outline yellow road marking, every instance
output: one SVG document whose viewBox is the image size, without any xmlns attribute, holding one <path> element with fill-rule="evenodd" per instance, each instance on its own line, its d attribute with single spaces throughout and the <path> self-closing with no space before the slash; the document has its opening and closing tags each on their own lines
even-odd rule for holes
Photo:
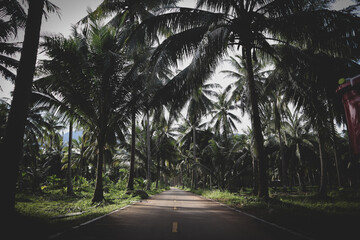
<svg viewBox="0 0 360 240">
<path fill-rule="evenodd" d="M 174 206 L 174 210 L 177 210 L 176 206 Z"/>
<path fill-rule="evenodd" d="M 177 232 L 178 227 L 178 223 L 177 222 L 173 222 L 172 225 L 172 232 L 175 233 Z"/>
<path fill-rule="evenodd" d="M 176 202 L 176 200 L 173 201 Z"/>
</svg>

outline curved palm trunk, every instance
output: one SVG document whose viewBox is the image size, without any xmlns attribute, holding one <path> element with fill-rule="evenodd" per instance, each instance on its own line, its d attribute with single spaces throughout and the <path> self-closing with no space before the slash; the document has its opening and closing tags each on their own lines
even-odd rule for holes
<svg viewBox="0 0 360 240">
<path fill-rule="evenodd" d="M 248 92 L 251 105 L 251 122 L 254 138 L 254 155 L 255 159 L 258 163 L 258 196 L 267 200 L 269 196 L 268 193 L 268 186 L 266 172 L 266 160 L 264 152 L 263 139 L 260 118 L 259 114 L 258 103 L 255 88 L 255 83 L 253 69 L 251 54 L 251 46 L 245 46 L 245 54 L 247 67 L 248 77 Z"/>
<path fill-rule="evenodd" d="M 66 179 L 67 181 L 67 195 L 74 195 L 72 182 L 71 169 L 71 164 L 72 146 L 72 140 L 73 124 L 72 120 L 70 120 L 69 127 L 69 131 L 68 148 L 68 166 Z"/>
<path fill-rule="evenodd" d="M 5 135 L 2 152 L 4 161 L 2 167 L 10 174 L 3 174 L 1 181 L 3 192 L 2 200 L 5 202 L 1 205 L 5 213 L 13 214 L 15 201 L 15 193 L 19 164 L 22 158 L 23 150 L 23 140 L 28 109 L 30 100 L 32 83 L 36 64 L 37 54 L 44 2 L 44 0 L 31 0 L 29 4 L 28 16 L 26 22 L 26 27 L 22 51 L 16 78 L 15 81 L 15 87 L 12 101 L 5 132 Z"/>
<path fill-rule="evenodd" d="M 131 153 L 130 164 L 130 168 L 129 179 L 127 188 L 130 190 L 134 190 L 134 179 L 135 171 L 134 173 L 135 157 L 135 149 L 136 131 L 136 118 L 135 111 L 132 111 L 132 120 L 131 139 Z"/>
</svg>

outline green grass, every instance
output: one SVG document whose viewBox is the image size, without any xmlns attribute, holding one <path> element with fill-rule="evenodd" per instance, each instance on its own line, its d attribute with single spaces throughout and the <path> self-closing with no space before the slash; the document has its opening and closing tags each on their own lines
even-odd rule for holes
<svg viewBox="0 0 360 240">
<path fill-rule="evenodd" d="M 348 190 L 334 190 L 329 192 L 329 197 L 324 200 L 319 198 L 315 191 L 306 192 L 295 191 L 286 193 L 272 190 L 270 196 L 270 200 L 266 202 L 251 194 L 249 190 L 235 193 L 231 193 L 227 191 L 213 190 L 199 190 L 190 190 L 195 193 L 222 203 L 274 223 L 315 238 L 328 239 L 347 239 L 343 236 L 354 236 L 358 228 L 357 225 L 360 219 L 360 202 L 359 193 Z"/>
<path fill-rule="evenodd" d="M 122 190 L 112 186 L 104 195 L 105 200 L 98 204 L 94 204 L 91 202 L 93 191 L 91 187 L 77 191 L 75 191 L 75 196 L 67 196 L 65 189 L 58 189 L 52 190 L 44 189 L 41 194 L 32 194 L 20 193 L 16 195 L 16 203 L 15 208 L 18 213 L 19 221 L 23 223 L 29 230 L 38 235 L 47 236 L 70 228 L 123 207 L 137 201 L 141 200 L 140 197 L 126 194 L 126 190 Z M 167 189 L 161 188 L 163 189 L 152 189 L 146 192 L 150 195 L 153 195 L 161 192 Z M 83 214 L 69 217 L 60 217 L 70 213 L 78 213 L 81 212 Z"/>
</svg>

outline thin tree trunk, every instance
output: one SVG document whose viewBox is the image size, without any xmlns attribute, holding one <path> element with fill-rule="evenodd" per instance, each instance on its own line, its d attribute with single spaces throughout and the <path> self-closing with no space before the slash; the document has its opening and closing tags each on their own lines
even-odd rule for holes
<svg viewBox="0 0 360 240">
<path fill-rule="evenodd" d="M 71 165 L 72 147 L 72 138 L 73 126 L 73 122 L 70 118 L 69 127 L 69 131 L 68 148 L 68 164 L 66 180 L 67 180 L 67 195 L 74 195 L 73 188 L 71 170 Z"/>
<path fill-rule="evenodd" d="M 278 107 L 278 100 L 277 96 L 275 96 L 274 107 L 275 125 L 275 129 L 278 135 L 280 148 L 280 165 L 279 169 L 281 169 L 280 173 L 281 183 L 283 187 L 283 190 L 286 191 L 287 183 L 288 182 L 287 175 L 286 162 L 284 154 L 284 148 L 282 139 L 281 128 L 281 116 L 280 107 Z"/>
<path fill-rule="evenodd" d="M 3 211 L 1 212 L 11 214 L 14 212 L 16 184 L 19 168 L 19 164 L 23 155 L 23 142 L 26 120 L 30 102 L 31 90 L 37 56 L 37 51 L 39 43 L 39 39 L 42 17 L 44 2 L 44 0 L 31 0 L 29 4 L 28 16 L 26 22 L 26 26 L 23 46 L 16 78 L 14 92 L 5 132 L 4 142 L 2 148 L 2 167 L 6 170 L 8 174 L 2 174 L 1 182 L 2 192 L 2 201 L 5 201 L 1 204 Z"/>
<path fill-rule="evenodd" d="M 321 127 L 318 127 L 318 139 L 319 149 L 320 167 L 320 183 L 319 194 L 321 198 L 326 198 L 327 196 L 327 190 L 326 171 L 326 164 L 325 159 L 323 155 L 323 140 L 321 131 Z"/>
<path fill-rule="evenodd" d="M 281 165 L 281 183 L 282 181 L 283 190 L 286 190 L 288 182 L 287 172 L 286 165 L 286 160 L 284 154 L 284 149 L 281 132 L 280 127 L 277 129 L 278 133 L 280 148 L 280 155 L 281 161 L 280 159 Z"/>
<path fill-rule="evenodd" d="M 146 116 L 147 114 L 146 129 L 146 133 L 147 157 L 147 163 L 148 161 L 147 170 L 147 190 L 150 190 L 151 186 L 151 158 L 150 133 L 150 120 L 149 111 L 147 111 Z"/>
<path fill-rule="evenodd" d="M 100 133 L 98 139 L 98 156 L 97 163 L 96 180 L 95 189 L 93 197 L 92 202 L 100 202 L 104 199 L 103 190 L 103 179 L 102 175 L 103 169 L 103 159 L 104 153 L 105 139 L 105 135 L 103 131 L 100 131 Z"/>
<path fill-rule="evenodd" d="M 156 156 L 157 158 L 157 175 L 156 184 L 156 188 L 157 190 L 159 186 L 160 174 L 160 166 L 161 162 L 159 152 L 159 150 L 156 155 L 158 156 Z"/>
<path fill-rule="evenodd" d="M 299 144 L 296 144 L 296 151 L 298 156 L 299 164 L 300 168 L 299 166 L 298 176 L 299 180 L 299 185 L 304 193 L 306 191 L 305 176 L 304 166 L 301 155 Z"/>
<path fill-rule="evenodd" d="M 162 173 L 163 173 L 160 178 L 160 185 L 162 186 L 166 186 L 165 179 L 165 160 L 163 159 L 161 159 L 161 163 Z"/>
<path fill-rule="evenodd" d="M 84 175 L 85 169 L 85 160 L 84 156 L 85 146 L 85 134 L 83 133 L 81 142 L 80 159 L 80 171 L 79 175 L 83 177 L 85 177 L 85 173 Z"/>
<path fill-rule="evenodd" d="M 37 159 L 36 157 L 32 157 L 33 162 L 32 167 L 33 174 L 32 183 L 32 192 L 35 193 L 39 193 L 41 192 L 40 183 L 40 177 L 38 171 Z"/>
<path fill-rule="evenodd" d="M 100 89 L 99 113 L 98 124 L 98 134 L 97 138 L 98 144 L 98 156 L 97 165 L 96 178 L 95 189 L 93 197 L 92 202 L 100 202 L 104 199 L 103 190 L 103 178 L 104 156 L 106 141 L 106 134 L 108 126 L 107 127 L 108 121 L 108 115 L 110 111 L 111 95 L 110 85 L 109 83 L 111 75 L 111 70 L 106 69 L 103 73 L 101 78 Z M 110 56 L 109 62 L 109 66 L 111 66 L 114 60 Z"/>
<path fill-rule="evenodd" d="M 135 171 L 134 173 L 135 165 L 135 149 L 136 131 L 136 115 L 134 109 L 132 112 L 132 119 L 131 138 L 131 153 L 130 164 L 130 168 L 129 179 L 127 188 L 130 190 L 134 190 L 134 179 Z"/>
<path fill-rule="evenodd" d="M 268 191 L 268 186 L 266 170 L 267 168 L 266 160 L 264 152 L 263 137 L 259 112 L 255 84 L 251 54 L 251 46 L 245 46 L 245 53 L 248 77 L 248 92 L 251 105 L 251 122 L 254 138 L 254 155 L 255 159 L 258 163 L 258 196 L 267 200 L 269 196 Z"/>
<path fill-rule="evenodd" d="M 253 174 L 252 178 L 253 182 L 252 180 L 253 186 L 253 194 L 257 194 L 258 190 L 258 170 L 257 172 L 258 167 L 258 163 L 255 158 L 256 157 L 252 156 L 252 168 Z"/>
<path fill-rule="evenodd" d="M 194 124 L 193 124 L 192 128 L 193 134 L 193 153 L 194 163 L 193 174 L 193 178 L 194 188 L 196 189 L 198 188 L 197 173 L 197 168 L 196 163 L 197 165 L 196 154 L 197 154 L 196 149 L 196 128 Z"/>
<path fill-rule="evenodd" d="M 164 158 L 162 161 L 163 171 L 164 179 L 163 177 L 164 181 L 164 186 L 167 187 L 168 187 L 168 176 L 165 172 L 166 166 L 165 160 L 166 161 Z"/>
<path fill-rule="evenodd" d="M 330 116 L 331 131 L 332 139 L 333 151 L 335 163 L 336 171 L 337 175 L 337 179 L 338 187 L 340 187 L 342 186 L 340 173 L 339 168 L 338 160 L 337 147 L 337 141 L 335 132 L 334 119 L 334 115 L 332 107 L 331 107 L 330 111 L 331 117 Z M 328 102 L 330 102 L 329 99 Z"/>
</svg>

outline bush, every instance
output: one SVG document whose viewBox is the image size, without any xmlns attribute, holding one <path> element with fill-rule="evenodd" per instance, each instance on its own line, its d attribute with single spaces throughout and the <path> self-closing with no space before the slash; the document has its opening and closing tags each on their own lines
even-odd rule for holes
<svg viewBox="0 0 360 240">
<path fill-rule="evenodd" d="M 87 180 L 87 179 L 81 176 L 75 176 L 73 180 L 73 187 L 75 191 L 90 191 L 91 189 L 90 183 Z"/>
<path fill-rule="evenodd" d="M 50 175 L 52 176 L 48 176 L 46 181 L 46 185 L 43 185 L 41 188 L 42 190 L 46 188 L 51 189 L 58 189 L 62 184 L 62 180 L 55 175 Z"/>
</svg>

